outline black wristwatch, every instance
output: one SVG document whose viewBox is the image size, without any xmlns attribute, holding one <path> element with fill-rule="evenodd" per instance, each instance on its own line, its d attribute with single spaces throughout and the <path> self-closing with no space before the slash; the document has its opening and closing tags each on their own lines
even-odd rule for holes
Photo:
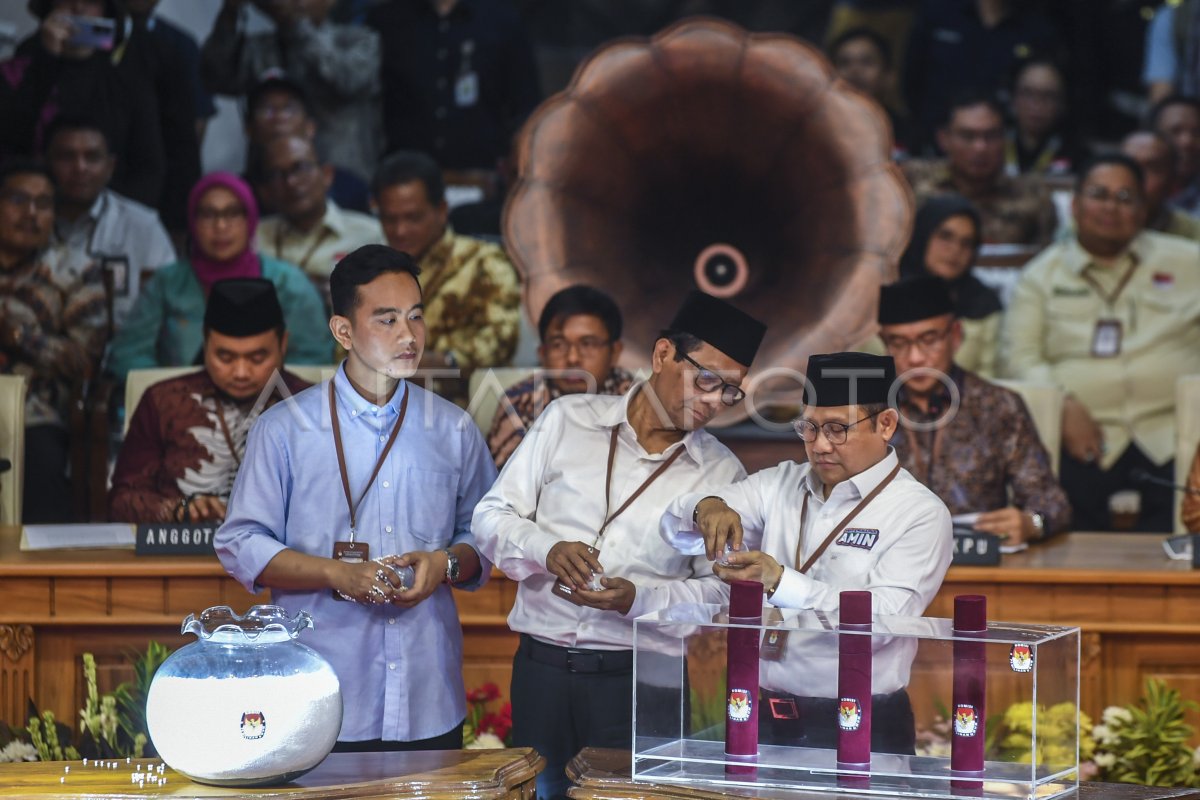
<svg viewBox="0 0 1200 800">
<path fill-rule="evenodd" d="M 458 582 L 460 573 L 459 558 L 448 547 L 442 550 L 447 556 L 448 559 L 445 576 L 446 583 L 454 584 Z"/>
</svg>

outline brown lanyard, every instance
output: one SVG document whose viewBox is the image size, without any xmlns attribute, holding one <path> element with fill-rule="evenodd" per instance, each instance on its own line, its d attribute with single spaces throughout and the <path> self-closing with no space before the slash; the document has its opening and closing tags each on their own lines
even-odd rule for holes
<svg viewBox="0 0 1200 800">
<path fill-rule="evenodd" d="M 1090 285 L 1093 290 L 1104 300 L 1110 309 L 1114 308 L 1119 297 L 1130 281 L 1139 263 L 1136 255 L 1130 253 L 1131 263 L 1114 291 L 1110 294 L 1106 293 L 1097 281 L 1084 270 L 1081 274 L 1081 278 Z"/>
<path fill-rule="evenodd" d="M 898 462 L 890 473 L 849 512 L 831 532 L 803 565 L 797 568 L 801 574 L 805 574 L 819 558 L 833 541 L 858 514 L 879 495 L 882 491 L 896 476 L 901 468 Z M 800 526 L 794 564 L 800 564 L 801 550 L 803 543 L 804 530 L 809 498 L 809 493 L 806 489 L 802 507 Z"/>
<path fill-rule="evenodd" d="M 329 381 L 329 402 L 332 427 L 342 484 L 350 518 L 350 540 L 353 544 L 356 531 L 356 511 L 371 487 L 398 436 L 405 418 L 409 396 L 406 389 L 400 408 L 398 419 L 386 444 L 357 503 L 353 502 L 349 485 L 347 469 L 340 432 L 340 427 L 336 405 L 334 381 Z"/>
<path fill-rule="evenodd" d="M 301 268 L 301 272 L 308 272 L 307 265 L 317 250 L 330 236 L 330 229 L 325 228 L 318 237 L 301 260 L 295 265 Z M 282 223 L 276 231 L 275 240 L 275 250 L 276 258 L 280 260 L 286 260 L 282 253 L 282 244 L 283 230 Z"/>
<path fill-rule="evenodd" d="M 611 502 L 611 484 L 618 442 L 619 429 L 614 427 L 611 434 L 607 465 L 605 493 L 606 504 L 604 521 L 597 534 L 596 539 L 597 544 L 608 526 L 618 517 L 657 479 L 672 465 L 686 448 L 682 445 L 655 470 L 625 501 L 616 511 L 610 514 Z"/>
<path fill-rule="evenodd" d="M 219 398 L 216 398 L 216 406 L 218 419 L 223 436 L 238 469 L 240 469 L 241 463 L 241 458 L 236 447 L 223 411 L 223 405 Z"/>
</svg>

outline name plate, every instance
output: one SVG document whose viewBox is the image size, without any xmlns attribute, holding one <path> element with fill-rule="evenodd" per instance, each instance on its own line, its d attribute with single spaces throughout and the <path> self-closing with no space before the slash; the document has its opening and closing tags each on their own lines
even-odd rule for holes
<svg viewBox="0 0 1200 800">
<path fill-rule="evenodd" d="M 952 565 L 959 566 L 998 566 L 1001 561 L 1000 537 L 993 534 L 973 531 L 969 532 L 963 532 L 955 531 L 953 536 L 954 544 Z"/>
<path fill-rule="evenodd" d="M 176 523 L 160 523 L 137 525 L 135 552 L 139 555 L 214 555 L 213 541 L 219 525 L 212 523 L 198 523 L 185 525 Z"/>
</svg>

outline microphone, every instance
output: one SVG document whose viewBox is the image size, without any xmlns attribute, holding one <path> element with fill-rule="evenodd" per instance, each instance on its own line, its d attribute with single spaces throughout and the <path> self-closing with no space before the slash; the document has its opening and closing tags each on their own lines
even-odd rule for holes
<svg viewBox="0 0 1200 800">
<path fill-rule="evenodd" d="M 1200 488 L 1184 485 L 1177 484 L 1171 481 L 1159 477 L 1142 468 L 1135 468 L 1129 472 L 1130 479 L 1136 483 L 1150 484 L 1174 489 L 1174 490 L 1190 494 L 1200 495 Z"/>
</svg>

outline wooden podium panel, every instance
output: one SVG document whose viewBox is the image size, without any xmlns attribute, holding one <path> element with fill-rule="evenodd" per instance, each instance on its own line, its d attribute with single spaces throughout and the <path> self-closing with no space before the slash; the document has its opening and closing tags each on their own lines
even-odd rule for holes
<svg viewBox="0 0 1200 800">
<path fill-rule="evenodd" d="M 114 769 L 86 767 L 80 761 L 0 764 L 0 783 L 5 798 L 103 798 L 123 798 L 147 796 L 201 798 L 268 797 L 278 800 L 316 800 L 324 798 L 454 800 L 470 797 L 482 800 L 534 800 L 536 775 L 544 766 L 544 759 L 530 748 L 502 750 L 423 751 L 402 753 L 333 753 L 312 771 L 283 786 L 255 788 L 226 788 L 195 783 L 171 769 L 165 769 L 166 785 L 131 785 L 130 775 L 139 765 L 144 773 L 162 763 L 156 759 L 118 760 Z"/>
</svg>

